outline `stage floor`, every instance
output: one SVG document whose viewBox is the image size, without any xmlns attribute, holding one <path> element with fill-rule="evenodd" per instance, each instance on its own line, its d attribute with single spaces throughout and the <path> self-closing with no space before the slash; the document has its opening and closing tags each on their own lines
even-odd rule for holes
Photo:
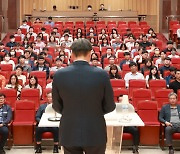
<svg viewBox="0 0 180 154">
<path fill-rule="evenodd" d="M 6 154 L 33 154 L 34 152 L 34 151 L 33 147 L 14 147 L 10 150 L 6 150 Z M 167 154 L 168 152 L 168 150 L 166 150 L 162 151 L 159 147 L 140 147 L 139 152 L 141 154 Z M 112 150 L 108 149 L 106 150 L 106 154 L 118 154 L 118 150 L 117 148 Z M 49 147 L 45 150 L 43 150 L 43 154 L 52 154 L 52 150 L 51 148 L 53 147 Z M 122 149 L 121 153 L 124 154 L 132 154 L 132 150 Z M 58 154 L 63 154 L 63 150 L 62 150 L 58 152 L 60 153 Z M 180 151 L 175 151 L 176 154 L 180 153 Z"/>
</svg>

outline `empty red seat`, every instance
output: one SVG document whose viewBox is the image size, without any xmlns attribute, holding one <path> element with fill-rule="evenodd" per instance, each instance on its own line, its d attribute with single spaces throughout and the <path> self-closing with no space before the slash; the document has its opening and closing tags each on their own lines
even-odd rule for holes
<svg viewBox="0 0 180 154">
<path fill-rule="evenodd" d="M 111 84 L 113 88 L 114 89 L 121 88 L 125 88 L 125 81 L 122 79 L 111 79 L 110 82 L 111 80 Z"/>
<path fill-rule="evenodd" d="M 146 89 L 141 88 L 139 89 L 133 89 L 133 91 L 132 95 L 133 93 L 132 98 L 132 103 L 136 111 L 138 103 L 138 102 L 142 100 L 152 100 L 151 91 L 152 90 Z"/>
<path fill-rule="evenodd" d="M 16 101 L 16 102 L 14 114 L 13 129 L 13 141 L 15 145 L 28 145 L 33 143 L 34 128 L 35 122 L 35 103 L 31 101 L 28 101 L 24 102 L 23 100 L 20 100 Z"/>
<path fill-rule="evenodd" d="M 117 102 L 117 97 L 120 95 L 128 95 L 128 90 L 125 88 L 120 88 L 116 89 L 113 89 L 114 95 L 114 101 Z"/>
</svg>

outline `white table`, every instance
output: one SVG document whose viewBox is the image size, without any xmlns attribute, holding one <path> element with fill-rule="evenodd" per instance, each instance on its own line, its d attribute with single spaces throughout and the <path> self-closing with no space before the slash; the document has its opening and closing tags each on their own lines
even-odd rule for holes
<svg viewBox="0 0 180 154">
<path fill-rule="evenodd" d="M 114 111 L 110 113 L 105 115 L 106 124 L 109 129 L 108 134 L 108 144 L 112 149 L 113 137 L 113 127 L 119 127 L 120 131 L 120 143 L 119 154 L 121 151 L 122 140 L 123 132 L 123 127 L 126 126 L 144 126 L 144 124 L 140 117 L 139 117 L 137 113 L 133 112 L 134 113 L 118 113 L 115 111 Z"/>
<path fill-rule="evenodd" d="M 53 117 L 56 115 L 48 113 L 43 113 L 43 114 L 40 120 L 38 127 L 59 127 L 60 121 L 49 121 L 48 119 L 49 117 Z M 56 114 L 57 117 L 61 117 L 61 114 Z"/>
</svg>

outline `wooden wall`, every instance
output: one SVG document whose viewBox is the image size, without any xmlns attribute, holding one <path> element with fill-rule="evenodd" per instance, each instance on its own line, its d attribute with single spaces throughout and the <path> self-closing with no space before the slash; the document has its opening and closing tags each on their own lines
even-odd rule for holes
<svg viewBox="0 0 180 154">
<path fill-rule="evenodd" d="M 159 0 L 21 0 L 22 6 L 22 13 L 25 14 L 31 14 L 33 9 L 38 11 L 43 10 L 52 11 L 53 4 L 54 5 L 56 5 L 58 11 L 83 11 L 87 10 L 87 5 L 92 5 L 93 9 L 93 11 L 97 11 L 98 10 L 101 3 L 103 3 L 105 6 L 109 11 L 128 10 L 138 11 L 138 14 L 149 15 L 157 15 L 158 11 L 157 6 L 157 4 Z M 73 10 L 68 7 L 71 6 L 79 6 L 79 9 Z"/>
</svg>

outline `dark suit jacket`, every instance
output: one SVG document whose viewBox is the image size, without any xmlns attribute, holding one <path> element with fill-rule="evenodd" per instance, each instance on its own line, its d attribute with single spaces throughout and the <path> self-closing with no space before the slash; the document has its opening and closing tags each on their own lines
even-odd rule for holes
<svg viewBox="0 0 180 154">
<path fill-rule="evenodd" d="M 160 112 L 159 117 L 159 121 L 163 123 L 167 122 L 165 121 L 170 122 L 171 114 L 170 104 L 167 104 L 163 106 Z M 178 103 L 177 106 L 179 117 L 180 119 L 180 106 Z"/>
<path fill-rule="evenodd" d="M 81 61 L 76 61 L 70 66 L 57 71 L 54 76 L 52 91 L 53 101 L 53 107 L 55 111 L 62 114 L 60 125 L 60 141 L 61 145 L 66 146 L 95 146 L 107 144 L 106 143 L 107 138 L 106 133 L 106 126 L 104 118 L 104 114 L 113 111 L 115 108 L 115 104 L 113 100 L 113 92 L 108 75 L 104 70 L 94 67 L 90 67 L 89 62 Z"/>
<path fill-rule="evenodd" d="M 48 68 L 45 64 L 42 71 L 46 71 L 46 79 L 50 78 L 49 77 L 49 71 L 50 73 L 49 68 L 49 66 Z M 39 66 L 37 65 L 33 67 L 32 70 L 33 71 L 39 71 Z"/>
</svg>

